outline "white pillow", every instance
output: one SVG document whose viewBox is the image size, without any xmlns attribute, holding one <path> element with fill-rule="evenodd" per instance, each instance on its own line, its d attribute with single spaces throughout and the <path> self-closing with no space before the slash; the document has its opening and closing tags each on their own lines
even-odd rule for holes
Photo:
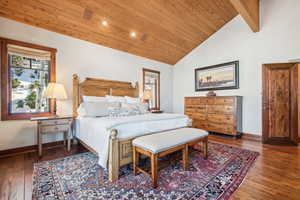
<svg viewBox="0 0 300 200">
<path fill-rule="evenodd" d="M 140 113 L 139 108 L 138 110 L 137 104 L 135 104 L 123 103 L 125 102 L 121 103 L 121 107 L 110 107 L 110 111 L 109 116 L 112 117 L 121 117 L 135 115 L 139 115 Z"/>
<path fill-rule="evenodd" d="M 121 111 L 121 103 L 117 102 L 109 102 L 109 106 L 108 108 L 109 112 L 109 116 L 112 117 L 118 116 Z"/>
<path fill-rule="evenodd" d="M 150 113 L 149 108 L 149 107 L 148 103 L 141 103 L 137 104 L 140 114 L 145 114 Z"/>
<path fill-rule="evenodd" d="M 128 103 L 132 103 L 136 104 L 141 103 L 141 99 L 139 98 L 135 98 L 127 96 L 125 96 L 126 102 Z"/>
<path fill-rule="evenodd" d="M 84 102 L 84 107 L 86 114 L 85 116 L 90 117 L 101 117 L 108 116 L 109 114 L 109 103 L 107 102 Z"/>
<path fill-rule="evenodd" d="M 130 103 L 123 103 L 122 102 L 121 107 L 123 110 L 128 110 L 126 111 L 130 114 L 128 115 L 136 115 L 140 114 L 140 110 L 139 109 L 138 104 Z"/>
<path fill-rule="evenodd" d="M 114 96 L 106 95 L 106 97 L 104 98 L 106 98 L 108 102 L 117 102 L 121 103 L 126 101 L 125 98 L 126 97 L 120 96 Z"/>
<path fill-rule="evenodd" d="M 83 96 L 83 102 L 104 102 L 108 100 L 104 97 L 92 96 Z"/>
<path fill-rule="evenodd" d="M 137 103 L 139 104 L 133 103 L 134 104 L 128 103 L 124 103 L 120 104 L 122 105 L 121 107 L 124 111 L 124 109 L 129 111 L 130 115 L 142 114 L 146 114 L 149 113 L 148 107 L 149 107 L 147 103 Z"/>
</svg>

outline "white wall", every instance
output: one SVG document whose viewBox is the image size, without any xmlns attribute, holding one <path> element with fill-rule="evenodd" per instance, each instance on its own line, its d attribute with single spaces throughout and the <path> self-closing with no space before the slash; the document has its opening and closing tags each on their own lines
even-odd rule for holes
<svg viewBox="0 0 300 200">
<path fill-rule="evenodd" d="M 57 82 L 64 83 L 70 99 L 72 96 L 72 73 L 78 73 L 81 79 L 88 77 L 96 77 L 100 78 L 124 81 L 138 81 L 141 68 L 148 68 L 161 71 L 161 106 L 164 111 L 172 111 L 172 69 L 170 65 L 122 52 L 59 34 L 6 19 L 0 17 L 0 37 L 4 37 L 13 39 L 42 45 L 55 48 L 57 49 Z M 0 121 L 0 150 L 8 149 L 36 144 L 36 124 L 28 121 Z M 63 102 L 58 102 L 58 112 L 66 114 L 71 114 L 72 104 L 71 99 Z M 60 139 L 61 135 L 48 135 L 43 142 L 50 142 Z"/>
<path fill-rule="evenodd" d="M 257 33 L 253 33 L 248 26 L 239 15 L 235 18 L 216 33 L 186 56 L 179 62 L 175 66 L 173 74 L 173 111 L 182 113 L 184 108 L 184 96 L 201 96 L 206 94 L 206 92 L 194 92 L 194 69 L 197 68 L 236 60 L 240 60 L 240 89 L 236 90 L 216 91 L 217 95 L 240 95 L 244 97 L 243 112 L 243 131 L 247 133 L 260 134 L 262 129 L 261 116 L 261 109 L 262 99 L 261 95 L 262 87 L 262 75 L 261 71 L 263 63 L 287 62 L 291 59 L 300 59 L 300 25 L 299 20 L 300 4 L 300 0 L 261 0 L 261 31 Z"/>
</svg>

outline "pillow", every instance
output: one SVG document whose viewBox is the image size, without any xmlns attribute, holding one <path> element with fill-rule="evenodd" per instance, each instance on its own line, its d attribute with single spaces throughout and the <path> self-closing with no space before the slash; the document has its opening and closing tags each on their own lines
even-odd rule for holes
<svg viewBox="0 0 300 200">
<path fill-rule="evenodd" d="M 141 103 L 137 104 L 137 106 L 139 110 L 140 114 L 145 114 L 150 113 L 149 108 L 149 107 L 148 103 Z"/>
<path fill-rule="evenodd" d="M 108 100 L 104 97 L 92 96 L 83 96 L 83 102 L 103 102 Z"/>
<path fill-rule="evenodd" d="M 127 103 L 132 103 L 136 104 L 141 103 L 141 99 L 139 98 L 135 98 L 127 96 L 125 96 L 125 99 Z"/>
<path fill-rule="evenodd" d="M 108 102 L 117 102 L 121 103 L 126 101 L 125 98 L 126 97 L 118 96 L 114 96 L 106 95 L 106 97 L 104 98 L 106 98 Z"/>
<path fill-rule="evenodd" d="M 138 104 L 126 103 L 122 103 L 121 106 L 121 108 L 123 112 L 127 112 L 129 117 L 129 115 L 136 115 L 140 114 L 140 110 L 139 109 Z"/>
<path fill-rule="evenodd" d="M 118 102 L 109 102 L 110 104 L 109 108 L 108 106 L 109 113 L 109 117 L 118 117 L 120 115 L 121 111 L 121 104 Z"/>
<path fill-rule="evenodd" d="M 121 107 L 127 109 L 138 109 L 138 104 L 134 103 L 130 103 L 124 102 L 126 103 L 121 103 Z"/>
<path fill-rule="evenodd" d="M 84 102 L 84 108 L 86 113 L 85 116 L 90 117 L 101 117 L 108 116 L 109 114 L 109 103 L 107 102 Z"/>
<path fill-rule="evenodd" d="M 109 116 L 112 117 L 122 117 L 126 116 L 139 115 L 140 113 L 139 109 L 137 105 L 138 104 L 131 104 L 122 102 L 120 107 L 110 107 L 109 112 Z"/>
</svg>

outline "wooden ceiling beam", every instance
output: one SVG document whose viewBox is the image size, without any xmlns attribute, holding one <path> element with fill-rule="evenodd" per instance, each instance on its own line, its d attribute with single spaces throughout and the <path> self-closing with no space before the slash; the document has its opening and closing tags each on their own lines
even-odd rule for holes
<svg viewBox="0 0 300 200">
<path fill-rule="evenodd" d="M 260 20 L 259 9 L 259 0 L 230 0 L 230 1 L 235 8 L 244 19 L 250 27 L 251 28 L 253 32 L 259 32 L 260 28 L 260 23 L 259 18 Z"/>
</svg>

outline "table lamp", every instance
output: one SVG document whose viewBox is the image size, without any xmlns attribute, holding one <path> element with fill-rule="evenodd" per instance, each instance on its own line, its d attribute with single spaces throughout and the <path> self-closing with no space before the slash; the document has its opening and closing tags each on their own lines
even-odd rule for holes
<svg viewBox="0 0 300 200">
<path fill-rule="evenodd" d="M 44 94 L 44 98 L 55 99 L 60 100 L 67 99 L 67 95 L 63 84 L 56 83 L 50 82 L 48 85 Z M 55 103 L 54 109 L 54 113 L 56 116 L 56 105 Z"/>
<path fill-rule="evenodd" d="M 149 89 L 145 89 L 147 90 L 144 90 L 142 98 L 145 103 L 148 103 L 149 109 L 150 111 L 150 101 L 152 98 L 152 91 Z"/>
</svg>

